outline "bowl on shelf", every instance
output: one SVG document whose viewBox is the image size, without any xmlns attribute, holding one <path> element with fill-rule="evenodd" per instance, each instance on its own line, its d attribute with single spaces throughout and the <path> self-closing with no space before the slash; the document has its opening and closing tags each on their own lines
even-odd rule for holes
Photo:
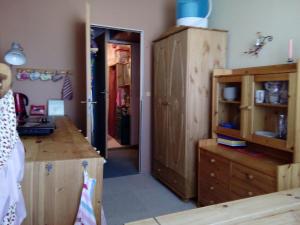
<svg viewBox="0 0 300 225">
<path fill-rule="evenodd" d="M 237 97 L 237 87 L 224 87 L 223 92 L 223 96 L 226 101 L 234 101 Z"/>
<path fill-rule="evenodd" d="M 275 132 L 265 131 L 257 131 L 256 130 L 255 135 L 267 137 L 272 138 L 276 138 L 276 136 L 277 136 Z"/>
<path fill-rule="evenodd" d="M 221 122 L 219 125 L 220 127 L 232 129 L 237 129 L 238 128 L 234 123 L 228 122 Z"/>
</svg>

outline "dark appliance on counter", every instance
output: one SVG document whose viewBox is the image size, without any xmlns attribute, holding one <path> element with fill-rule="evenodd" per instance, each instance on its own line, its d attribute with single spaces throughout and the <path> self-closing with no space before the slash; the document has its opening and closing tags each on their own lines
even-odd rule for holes
<svg viewBox="0 0 300 225">
<path fill-rule="evenodd" d="M 15 107 L 17 119 L 18 124 L 24 124 L 26 119 L 28 116 L 26 111 L 26 107 L 29 103 L 29 99 L 28 98 L 25 94 L 16 92 L 15 94 L 14 92 Z"/>
<path fill-rule="evenodd" d="M 55 123 L 50 117 L 28 117 L 24 122 L 24 123 L 18 125 L 17 130 L 20 136 L 40 136 L 49 135 L 53 133 L 55 129 L 56 128 Z"/>
</svg>

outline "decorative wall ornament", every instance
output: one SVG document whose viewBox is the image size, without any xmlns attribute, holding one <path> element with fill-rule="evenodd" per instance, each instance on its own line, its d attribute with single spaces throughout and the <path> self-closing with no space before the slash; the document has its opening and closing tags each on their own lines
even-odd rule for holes
<svg viewBox="0 0 300 225">
<path fill-rule="evenodd" d="M 262 32 L 257 32 L 257 38 L 255 43 L 254 46 L 247 51 L 243 52 L 246 54 L 257 56 L 258 56 L 260 52 L 267 42 L 271 42 L 273 40 L 273 36 L 264 36 L 260 33 Z"/>
</svg>

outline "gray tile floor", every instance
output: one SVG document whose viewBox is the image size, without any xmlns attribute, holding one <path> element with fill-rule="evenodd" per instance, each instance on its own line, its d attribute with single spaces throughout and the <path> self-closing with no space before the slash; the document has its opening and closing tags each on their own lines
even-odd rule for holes
<svg viewBox="0 0 300 225">
<path fill-rule="evenodd" d="M 144 174 L 139 174 L 137 175 L 125 176 L 121 177 L 104 179 L 103 205 L 106 218 L 108 225 L 122 225 L 127 222 L 138 220 L 184 210 L 195 208 L 196 206 L 194 202 L 183 202 L 174 194 L 168 189 L 150 175 Z"/>
</svg>

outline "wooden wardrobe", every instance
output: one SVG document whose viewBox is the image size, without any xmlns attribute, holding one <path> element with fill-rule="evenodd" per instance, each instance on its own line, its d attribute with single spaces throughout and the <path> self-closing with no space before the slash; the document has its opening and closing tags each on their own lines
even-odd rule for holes
<svg viewBox="0 0 300 225">
<path fill-rule="evenodd" d="M 153 104 L 154 108 L 153 112 L 154 116 L 153 139 L 153 157 L 152 172 L 155 177 L 165 184 L 182 198 L 187 199 L 195 197 L 196 191 L 196 149 L 198 140 L 208 138 L 210 133 L 211 97 L 211 84 L 212 70 L 215 68 L 222 68 L 225 66 L 227 35 L 227 31 L 214 30 L 186 27 L 176 27 L 167 32 L 154 42 L 154 93 Z"/>
</svg>

